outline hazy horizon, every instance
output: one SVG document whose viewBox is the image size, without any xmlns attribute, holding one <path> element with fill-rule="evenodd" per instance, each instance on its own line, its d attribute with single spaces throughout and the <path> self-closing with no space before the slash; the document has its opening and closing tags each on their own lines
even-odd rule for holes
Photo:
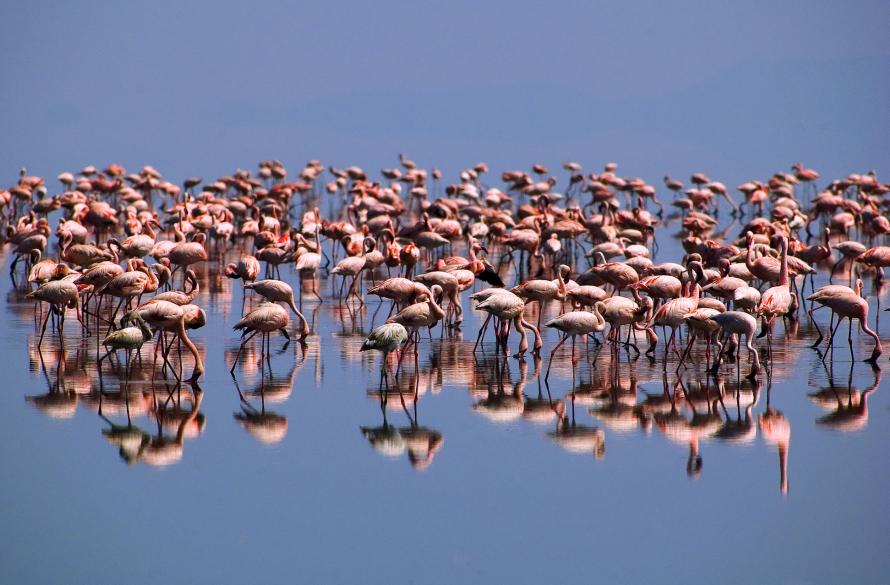
<svg viewBox="0 0 890 585">
<path fill-rule="evenodd" d="M 7 90 L 0 94 L 0 118 L 6 139 L 0 145 L 3 181 L 11 182 L 23 164 L 33 173 L 51 176 L 89 164 L 120 163 L 131 169 L 150 163 L 174 181 L 195 173 L 211 178 L 271 157 L 284 161 L 292 172 L 312 157 L 336 165 L 358 164 L 375 173 L 404 151 L 423 166 L 441 168 L 452 181 L 459 170 L 484 159 L 495 170 L 578 160 L 590 171 L 615 160 L 621 173 L 657 182 L 665 173 L 684 178 L 698 169 L 730 184 L 786 169 L 797 159 L 831 177 L 872 170 L 889 175 L 890 51 L 882 28 L 890 19 L 890 5 L 871 1 L 839 5 L 755 2 L 729 6 L 702 5 L 595 6 L 585 3 L 518 5 L 508 10 L 462 2 L 426 7 L 337 3 L 293 8 L 280 2 L 258 4 L 157 2 L 147 5 L 32 3 L 0 7 L 4 22 L 13 23 L 0 39 Z"/>
</svg>

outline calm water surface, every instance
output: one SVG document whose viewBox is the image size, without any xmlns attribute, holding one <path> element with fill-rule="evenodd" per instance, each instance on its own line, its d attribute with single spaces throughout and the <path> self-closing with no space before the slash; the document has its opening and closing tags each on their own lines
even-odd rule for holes
<svg viewBox="0 0 890 585">
<path fill-rule="evenodd" d="M 738 380 L 731 366 L 717 379 L 704 375 L 701 353 L 680 377 L 658 361 L 578 345 L 574 368 L 568 350 L 559 353 L 547 386 L 540 374 L 557 336 L 546 334 L 544 360 L 495 359 L 491 342 L 474 359 L 472 348 L 480 320 L 465 300 L 464 331 L 422 340 L 417 374 L 408 366 L 397 385 L 380 386 L 380 356 L 359 353 L 365 334 L 389 312 L 375 300 L 348 310 L 330 298 L 332 284 L 323 278 L 324 304 L 307 294 L 302 304 L 315 329 L 305 348 L 274 336 L 270 363 L 259 366 L 259 345 L 248 349 L 234 380 L 227 371 L 239 342 L 231 327 L 240 315 L 241 285 L 221 277 L 217 261 L 201 268 L 199 303 L 207 309 L 210 323 L 192 336 L 206 356 L 206 374 L 196 388 L 151 379 L 150 369 L 136 365 L 129 409 L 119 392 L 121 369 L 106 363 L 101 382 L 106 392 L 100 416 L 94 345 L 84 342 L 71 315 L 64 353 L 53 338 L 38 353 L 34 308 L 3 274 L 0 355 L 4 381 L 0 395 L 0 456 L 4 469 L 0 513 L 0 583 L 242 583 L 291 581 L 321 583 L 583 583 L 890 583 L 890 474 L 890 393 L 880 371 L 850 359 L 844 334 L 827 366 L 808 346 L 815 332 L 808 320 L 775 342 L 773 368 L 754 383 Z M 676 222 L 659 230 L 659 260 L 679 260 Z M 887 306 L 886 291 L 866 281 L 874 318 L 878 302 Z M 859 357 L 870 351 L 870 341 L 853 336 Z M 878 330 L 885 340 L 890 332 L 885 315 Z M 566 424 L 558 424 L 557 413 L 565 408 Z M 297 282 L 289 267 L 283 278 Z"/>
</svg>

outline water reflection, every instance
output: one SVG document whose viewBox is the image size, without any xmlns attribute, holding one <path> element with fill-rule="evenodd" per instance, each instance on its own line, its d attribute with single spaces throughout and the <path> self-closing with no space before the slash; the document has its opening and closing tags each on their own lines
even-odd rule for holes
<svg viewBox="0 0 890 585">
<path fill-rule="evenodd" d="M 605 457 L 606 442 L 633 441 L 645 434 L 683 452 L 688 477 L 706 478 L 704 462 L 720 448 L 768 448 L 779 454 L 779 489 L 787 494 L 791 422 L 770 396 L 773 384 L 793 379 L 800 364 L 809 360 L 823 368 L 812 376 L 810 400 L 825 412 L 816 417 L 817 428 L 849 432 L 863 430 L 868 422 L 868 401 L 880 385 L 882 372 L 875 367 L 869 387 L 854 387 L 854 380 L 864 369 L 849 362 L 840 376 L 842 351 L 824 362 L 805 345 L 818 335 L 813 321 L 788 321 L 785 335 L 775 336 L 768 352 L 764 349 L 765 373 L 756 379 L 738 378 L 733 354 L 715 376 L 708 373 L 705 344 L 696 344 L 679 372 L 675 354 L 652 358 L 612 348 L 581 338 L 575 352 L 559 352 L 554 356 L 549 383 L 543 379 L 541 355 L 518 360 L 495 354 L 492 342 L 484 342 L 474 353 L 475 329 L 481 320 L 467 302 L 463 328 L 421 330 L 416 364 L 410 346 L 395 376 L 399 355 L 395 355 L 387 381 L 379 378 L 379 357 L 359 351 L 368 332 L 392 314 L 392 304 L 371 299 L 364 304 L 340 302 L 330 296 L 327 274 L 319 275 L 323 303 L 311 291 L 297 300 L 314 333 L 304 342 L 274 342 L 266 353 L 258 340 L 245 345 L 238 362 L 229 407 L 233 422 L 259 443 L 278 446 L 288 437 L 289 425 L 283 404 L 299 409 L 296 386 L 298 373 L 308 365 L 315 388 L 325 385 L 325 368 L 338 367 L 338 379 L 361 377 L 366 397 L 380 407 L 379 419 L 361 428 L 362 436 L 378 453 L 407 459 L 415 470 L 429 467 L 445 446 L 442 432 L 420 422 L 424 412 L 438 407 L 431 398 L 451 393 L 465 401 L 463 412 L 497 426 L 519 426 L 537 434 L 543 445 L 556 445 L 560 451 Z M 29 369 L 42 379 L 40 392 L 27 391 L 25 401 L 48 418 L 71 418 L 83 411 L 100 419 L 102 434 L 128 463 L 168 465 L 182 461 L 186 442 L 202 437 L 207 418 L 200 410 L 205 395 L 200 388 L 178 384 L 192 357 L 171 342 L 167 361 L 156 357 L 159 345 L 153 340 L 133 355 L 128 386 L 125 362 L 113 354 L 96 367 L 100 347 L 96 346 L 93 315 L 79 331 L 72 321 L 63 331 L 50 318 L 45 341 L 38 347 L 37 336 L 47 309 L 27 298 L 28 284 L 21 283 L 7 293 L 7 317 L 27 329 Z M 219 261 L 196 267 L 200 301 L 227 336 L 221 352 L 227 364 L 233 363 L 239 344 L 226 330 L 236 319 L 239 283 L 222 276 L 223 262 L 237 258 L 241 250 L 219 251 Z M 205 334 L 194 338 L 202 360 L 215 342 Z M 558 315 L 562 307 L 556 302 L 542 305 L 544 319 Z M 878 300 L 887 293 L 887 284 L 868 288 Z M 247 293 L 244 309 L 259 306 L 259 299 Z M 283 276 L 289 279 L 291 267 L 281 266 Z"/>
<path fill-rule="evenodd" d="M 817 424 L 838 431 L 844 432 L 859 431 L 865 428 L 868 423 L 868 403 L 869 395 L 877 390 L 881 381 L 881 369 L 876 367 L 872 368 L 873 376 L 872 382 L 868 387 L 861 391 L 853 387 L 853 364 L 851 363 L 846 382 L 841 384 L 834 382 L 833 367 L 828 368 L 828 384 L 822 387 L 818 391 L 808 394 L 809 398 L 820 407 L 831 412 L 816 419 Z"/>
<path fill-rule="evenodd" d="M 415 374 L 396 379 L 392 384 L 386 379 L 375 389 L 369 389 L 366 395 L 378 401 L 382 420 L 379 426 L 360 426 L 361 433 L 375 451 L 387 457 L 397 458 L 406 453 L 411 466 L 416 470 L 423 470 L 429 467 L 444 443 L 444 436 L 438 431 L 419 423 L 419 376 Z M 408 425 L 396 426 L 390 422 L 388 411 L 392 408 L 400 410 L 407 420 Z"/>
<path fill-rule="evenodd" d="M 51 418 L 70 419 L 77 415 L 79 405 L 85 411 L 97 416 L 104 423 L 100 433 L 110 443 L 118 447 L 120 456 L 127 464 L 140 463 L 156 466 L 164 466 L 177 463 L 183 458 L 185 440 L 199 437 L 206 424 L 206 416 L 199 410 L 205 392 L 195 384 L 184 387 L 180 383 L 172 384 L 152 381 L 148 369 L 134 365 L 133 372 L 141 372 L 127 383 L 123 364 L 118 363 L 110 367 L 106 375 L 95 376 L 87 369 L 92 353 L 82 348 L 72 350 L 60 347 L 43 347 L 32 355 L 32 369 L 36 366 L 43 376 L 47 387 L 46 394 L 26 395 L 26 400 L 42 413 Z"/>
<path fill-rule="evenodd" d="M 125 452 L 122 445 L 120 455 L 129 463 L 142 463 L 153 466 L 166 466 L 179 463 L 183 458 L 185 440 L 198 437 L 206 425 L 206 419 L 199 410 L 204 397 L 204 391 L 196 385 L 185 389 L 179 384 L 168 392 L 166 397 L 159 398 L 157 389 L 154 394 L 153 422 L 155 423 L 154 431 L 147 442 L 143 442 L 135 453 Z"/>
<path fill-rule="evenodd" d="M 241 369 L 248 378 L 256 377 L 256 366 L 259 366 L 259 379 L 252 389 L 242 391 L 237 377 L 233 374 L 232 379 L 240 399 L 240 411 L 233 414 L 234 420 L 255 439 L 264 444 L 271 445 L 277 444 L 284 440 L 288 431 L 288 422 L 287 417 L 267 408 L 267 403 L 272 404 L 284 403 L 291 397 L 297 373 L 306 362 L 306 343 L 296 342 L 302 356 L 292 361 L 287 374 L 282 376 L 275 375 L 272 370 L 271 357 L 260 355 L 254 346 L 245 346 Z M 285 353 L 287 344 L 279 353 Z"/>
<path fill-rule="evenodd" d="M 608 433 L 620 438 L 636 431 L 647 433 L 653 429 L 665 440 L 687 450 L 685 472 L 691 479 L 702 477 L 704 466 L 703 445 L 711 440 L 732 447 L 753 446 L 760 432 L 766 444 L 777 448 L 780 464 L 780 491 L 788 493 L 788 454 L 791 430 L 790 422 L 771 402 L 772 379 L 768 375 L 765 380 L 716 375 L 696 377 L 663 373 L 658 381 L 659 391 L 647 390 L 640 382 L 641 371 L 650 372 L 646 363 L 608 361 L 606 367 L 577 368 L 578 379 L 564 395 L 554 391 L 557 387 L 542 381 L 540 360 L 513 360 L 499 356 L 483 356 L 454 369 L 458 374 L 453 379 L 463 382 L 473 398 L 472 410 L 495 425 L 554 425 L 543 435 L 568 452 L 593 454 L 597 459 L 603 458 Z M 417 409 L 421 376 L 407 371 L 397 387 L 383 385 L 370 389 L 368 395 L 380 402 L 383 424 L 362 429 L 367 440 L 381 453 L 398 456 L 406 450 L 404 430 L 389 423 L 387 411 L 402 411 L 411 419 L 411 409 Z M 448 371 L 442 352 L 432 352 L 420 365 L 420 372 Z M 841 409 L 844 415 L 853 416 L 848 404 L 860 404 L 856 392 L 847 393 L 843 396 L 851 396 Z M 577 417 L 577 406 L 583 406 L 596 425 L 580 422 Z M 764 394 L 768 397 L 765 406 L 756 414 Z M 879 377 L 868 391 L 877 387 Z"/>
<path fill-rule="evenodd" d="M 576 422 L 575 413 L 575 392 L 571 392 L 568 397 L 570 407 L 567 414 L 564 407 L 564 402 L 559 402 L 555 410 L 558 415 L 556 430 L 547 433 L 548 437 L 556 444 L 568 452 L 579 454 L 592 453 L 596 459 L 602 459 L 605 454 L 605 432 L 598 427 L 586 425 Z"/>
<path fill-rule="evenodd" d="M 54 371 L 52 377 L 47 367 L 43 352 L 38 350 L 37 355 L 40 370 L 46 382 L 47 391 L 42 394 L 25 396 L 26 401 L 47 416 L 51 418 L 66 419 L 74 417 L 77 411 L 78 395 L 76 391 L 68 386 L 66 376 L 68 365 L 65 349 L 50 353 L 56 356 Z"/>
<path fill-rule="evenodd" d="M 758 416 L 758 425 L 765 441 L 769 444 L 777 448 L 779 461 L 779 483 L 781 492 L 786 495 L 789 491 L 788 470 L 788 457 L 791 432 L 791 424 L 782 412 L 778 411 L 770 404 L 772 386 L 769 380 L 767 388 L 766 410 Z"/>
</svg>

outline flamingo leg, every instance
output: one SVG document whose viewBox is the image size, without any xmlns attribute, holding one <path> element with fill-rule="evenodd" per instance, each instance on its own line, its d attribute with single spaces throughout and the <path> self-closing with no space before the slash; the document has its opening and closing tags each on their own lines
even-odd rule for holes
<svg viewBox="0 0 890 585">
<path fill-rule="evenodd" d="M 40 348 L 45 334 L 47 325 L 51 314 L 53 313 L 51 307 L 44 319 L 38 344 L 38 348 Z"/>
<path fill-rule="evenodd" d="M 323 302 L 323 299 L 318 290 L 320 287 L 320 280 L 317 276 L 313 276 L 313 292 L 319 301 L 319 302 Z"/>
<path fill-rule="evenodd" d="M 513 324 L 516 330 L 520 336 L 520 344 L 517 353 L 512 357 L 519 358 L 527 351 L 527 337 L 524 328 L 522 324 L 523 320 L 521 315 L 518 315 L 514 320 Z"/>
<path fill-rule="evenodd" d="M 827 346 L 825 352 L 822 357 L 823 364 L 829 352 L 832 349 L 834 336 L 837 329 L 840 326 L 842 319 L 839 319 L 837 323 L 832 330 L 830 338 Z"/>
<path fill-rule="evenodd" d="M 230 374 L 234 374 L 234 370 L 238 362 L 241 353 L 246 343 L 248 342 L 256 335 L 257 331 L 255 330 L 244 339 L 240 345 L 235 357 L 234 361 L 230 370 Z"/>
<path fill-rule="evenodd" d="M 816 348 L 820 344 L 824 337 L 821 329 L 818 325 L 816 321 L 813 317 L 813 313 L 817 310 L 825 307 L 823 305 L 818 307 L 813 307 L 807 310 L 807 314 L 809 315 L 811 321 L 818 332 L 818 336 L 817 340 L 813 342 L 810 346 L 812 348 Z"/>
<path fill-rule="evenodd" d="M 834 263 L 831 269 L 829 279 L 829 284 L 833 283 L 832 282 L 833 277 L 837 269 L 840 265 L 846 261 L 846 257 L 843 257 Z"/>
<path fill-rule="evenodd" d="M 667 361 L 668 355 L 670 352 L 672 342 L 675 345 L 676 328 L 672 328 L 672 332 L 666 343 L 665 348 L 663 360 L 665 365 Z"/>
<path fill-rule="evenodd" d="M 693 332 L 690 336 L 685 350 L 682 355 L 677 367 L 678 372 L 685 362 L 686 359 L 690 352 L 697 335 Z"/>
<path fill-rule="evenodd" d="M 488 326 L 491 319 L 493 314 L 489 313 L 486 318 L 481 327 L 477 336 L 476 342 L 474 345 L 473 351 L 474 355 L 481 342 L 483 338 Z"/>
<path fill-rule="evenodd" d="M 636 344 L 630 341 L 631 334 L 633 330 L 633 323 L 628 326 L 628 331 L 625 343 L 624 344 L 625 349 L 629 348 L 627 347 L 633 348 L 637 355 L 641 354 Z"/>
<path fill-rule="evenodd" d="M 719 370 L 719 369 L 724 351 L 728 344 L 727 342 L 720 342 L 718 338 L 717 344 L 719 348 L 715 357 L 713 365 L 709 368 L 709 372 L 716 374 Z"/>
</svg>

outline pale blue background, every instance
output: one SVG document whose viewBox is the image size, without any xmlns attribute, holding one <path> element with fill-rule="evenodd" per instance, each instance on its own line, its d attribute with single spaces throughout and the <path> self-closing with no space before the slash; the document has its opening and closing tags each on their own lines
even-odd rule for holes
<svg viewBox="0 0 890 585">
<path fill-rule="evenodd" d="M 684 179 L 698 169 L 732 185 L 804 162 L 830 177 L 873 169 L 890 179 L 890 47 L 887 42 L 890 2 L 545 2 L 325 2 L 309 5 L 280 2 L 32 2 L 0 3 L 0 185 L 14 182 L 20 166 L 49 177 L 90 164 L 153 165 L 174 181 L 195 174 L 210 178 L 277 157 L 293 171 L 311 157 L 340 166 L 359 164 L 376 173 L 404 151 L 424 167 L 440 166 L 452 180 L 459 169 L 484 159 L 496 171 L 575 159 L 591 171 L 617 160 L 620 173 L 659 183 L 665 172 Z M 605 460 L 565 453 L 546 440 L 547 425 L 493 425 L 474 412 L 465 387 L 452 385 L 421 401 L 421 422 L 441 431 L 447 440 L 430 469 L 418 474 L 403 459 L 382 459 L 361 436 L 359 426 L 380 424 L 379 408 L 364 393 L 377 382 L 376 362 L 349 362 L 330 302 L 321 310 L 323 384 L 317 385 L 312 363 L 299 373 L 292 398 L 273 409 L 289 416 L 289 436 L 276 448 L 261 447 L 231 419 L 240 406 L 222 357 L 236 316 L 216 313 L 196 339 L 208 345 L 204 434 L 187 442 L 182 463 L 165 469 L 126 466 L 100 433 L 104 423 L 83 407 L 73 420 L 49 420 L 22 398 L 47 391 L 37 363 L 26 361 L 25 338 L 35 344 L 30 304 L 16 306 L 4 269 L 0 271 L 0 292 L 8 301 L 0 315 L 0 350 L 7 383 L 0 394 L 0 583 L 474 582 L 879 583 L 888 582 L 888 392 L 883 387 L 872 397 L 870 426 L 858 433 L 836 434 L 814 423 L 823 413 L 806 398 L 826 377 L 816 354 L 802 347 L 777 375 L 772 402 L 792 421 L 791 493 L 780 495 L 776 450 L 760 437 L 746 448 L 708 442 L 702 479 L 691 481 L 685 474 L 687 450 L 655 432 L 607 433 Z M 660 367 L 637 365 L 644 390 L 660 392 Z M 872 371 L 861 363 L 854 367 L 854 386 L 867 387 Z M 677 260 L 680 247 L 660 234 L 664 259 Z M 557 399 L 571 388 L 566 376 L 551 379 Z M 849 366 L 842 343 L 836 377 L 845 379 Z M 578 408 L 579 423 L 595 425 L 585 406 Z M 275 359 L 275 372 L 287 373 L 286 355 Z M 465 331 L 474 332 L 478 322 L 469 311 Z"/>
<path fill-rule="evenodd" d="M 294 166 L 313 158 L 340 165 L 359 164 L 371 169 L 392 165 L 398 151 L 450 173 L 484 159 L 497 170 L 576 159 L 592 169 L 609 160 L 619 161 L 621 171 L 657 182 L 666 171 L 683 178 L 700 169 L 731 184 L 782 169 L 799 159 L 829 175 L 886 168 L 890 142 L 890 45 L 887 40 L 890 4 L 883 2 L 333 2 L 157 2 L 4 2 L 0 8 L 0 63 L 4 88 L 0 95 L 0 165 L 8 178 L 24 163 L 39 174 L 116 161 L 128 166 L 150 163 L 177 180 L 188 174 L 218 175 L 264 158 L 278 158 Z"/>
</svg>

